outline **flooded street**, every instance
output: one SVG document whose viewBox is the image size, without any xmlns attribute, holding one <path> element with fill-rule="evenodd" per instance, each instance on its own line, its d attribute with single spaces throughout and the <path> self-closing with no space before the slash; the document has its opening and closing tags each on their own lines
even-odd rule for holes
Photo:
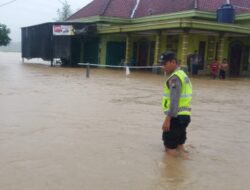
<svg viewBox="0 0 250 190">
<path fill-rule="evenodd" d="M 161 110 L 161 99 L 165 77 L 148 73 L 133 72 L 126 78 L 125 71 L 117 70 L 92 69 L 89 80 L 85 78 L 85 70 L 81 68 L 69 68 L 51 67 L 47 65 L 26 63 L 22 65 L 19 53 L 0 53 L 0 190 L 135 190 L 248 190 L 250 185 L 250 79 L 234 79 L 222 81 L 205 78 L 197 79 L 192 79 L 194 91 L 192 123 L 189 125 L 188 132 L 187 149 L 191 158 L 188 160 L 181 158 L 174 159 L 167 156 L 164 151 L 161 139 L 161 127 L 164 117 Z"/>
</svg>

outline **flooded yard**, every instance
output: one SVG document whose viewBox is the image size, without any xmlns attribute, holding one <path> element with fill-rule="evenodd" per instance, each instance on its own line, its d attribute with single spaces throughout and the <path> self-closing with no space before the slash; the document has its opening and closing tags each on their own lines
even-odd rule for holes
<svg viewBox="0 0 250 190">
<path fill-rule="evenodd" d="M 81 68 L 67 68 L 53 67 L 43 64 L 21 63 L 20 53 L 0 53 L 0 190 L 100 190 L 236 190 L 248 190 L 250 185 L 250 94 L 250 79 L 233 79 L 222 81 L 205 78 L 192 78 L 194 93 L 192 105 L 193 110 L 192 121 L 188 128 L 187 148 L 190 159 L 172 158 L 165 154 L 161 139 L 161 127 L 164 117 L 161 108 L 161 98 L 163 90 L 164 76 L 149 73 L 133 72 L 127 78 L 123 70 L 92 69 L 89 80 L 85 76 L 85 70 Z"/>
</svg>

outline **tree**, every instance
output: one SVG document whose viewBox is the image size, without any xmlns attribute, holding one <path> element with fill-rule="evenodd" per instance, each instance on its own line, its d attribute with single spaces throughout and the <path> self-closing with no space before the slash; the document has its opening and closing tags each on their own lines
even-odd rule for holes
<svg viewBox="0 0 250 190">
<path fill-rule="evenodd" d="M 8 35 L 10 33 L 10 29 L 9 28 L 8 29 L 6 25 L 2 24 L 0 24 L 0 46 L 5 46 L 9 44 L 11 40 Z"/>
<path fill-rule="evenodd" d="M 63 0 L 65 1 L 60 1 L 62 4 L 62 9 L 58 9 L 57 11 L 58 17 L 57 21 L 61 21 L 60 22 L 68 20 L 66 19 L 73 14 L 72 13 L 71 7 L 67 1 L 68 0 Z"/>
</svg>

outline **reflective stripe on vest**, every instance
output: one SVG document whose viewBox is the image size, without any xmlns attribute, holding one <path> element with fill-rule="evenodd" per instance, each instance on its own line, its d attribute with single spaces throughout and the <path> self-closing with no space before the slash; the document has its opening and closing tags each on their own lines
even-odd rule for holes
<svg viewBox="0 0 250 190">
<path fill-rule="evenodd" d="M 191 112 L 190 103 L 192 99 L 192 86 L 191 82 L 185 72 L 179 69 L 178 69 L 169 77 L 165 85 L 164 90 L 163 98 L 162 103 L 162 107 L 165 114 L 168 114 L 170 107 L 171 102 L 170 101 L 170 90 L 167 84 L 168 84 L 169 79 L 175 75 L 180 79 L 182 87 L 181 92 L 180 98 L 179 102 L 178 115 L 191 115 Z"/>
<path fill-rule="evenodd" d="M 182 95 L 179 97 L 183 98 L 188 97 L 192 97 L 192 94 L 184 94 L 186 95 Z M 170 98 L 170 94 L 163 94 L 164 97 Z"/>
<path fill-rule="evenodd" d="M 179 113 L 184 112 L 191 112 L 191 110 L 193 109 L 184 107 L 180 107 L 179 106 L 178 111 L 178 115 L 183 115 L 181 114 L 179 114 Z M 163 112 L 167 115 L 168 115 L 169 111 L 167 111 Z M 189 114 L 182 114 L 184 115 L 188 115 Z"/>
</svg>

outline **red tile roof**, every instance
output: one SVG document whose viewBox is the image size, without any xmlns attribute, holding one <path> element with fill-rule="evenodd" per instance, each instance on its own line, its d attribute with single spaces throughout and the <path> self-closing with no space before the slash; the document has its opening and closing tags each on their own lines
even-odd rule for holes
<svg viewBox="0 0 250 190">
<path fill-rule="evenodd" d="M 95 0 L 93 1 L 86 6 L 81 9 L 70 17 L 69 16 L 69 20 L 72 19 L 77 19 L 81 18 L 94 16 L 101 15 L 103 14 L 110 1 L 111 0 Z"/>
<path fill-rule="evenodd" d="M 201 11 L 216 12 L 219 7 L 221 7 L 225 0 L 139 0 L 139 3 L 134 15 L 135 18 L 148 16 L 151 15 L 158 15 L 162 14 L 195 9 L 196 8 Z M 89 17 L 94 16 L 104 16 L 124 18 L 130 18 L 138 0 L 93 0 L 92 2 L 71 16 L 69 19 L 70 20 Z M 241 13 L 250 12 L 250 0 L 231 0 L 231 4 L 232 3 L 236 9 L 236 13 Z"/>
<path fill-rule="evenodd" d="M 170 13 L 175 12 L 187 10 L 194 9 L 194 0 L 141 0 L 137 10 L 136 11 L 135 17 L 140 17 L 149 16 L 150 14 L 157 15 L 166 13 Z"/>
<path fill-rule="evenodd" d="M 106 16 L 113 17 L 126 18 L 130 18 L 130 14 L 131 15 L 136 3 L 136 0 L 95 0 L 74 14 L 69 18 L 69 20 L 73 19 L 77 19 L 86 17 L 97 16 Z"/>
<path fill-rule="evenodd" d="M 117 17 L 124 18 L 130 18 L 131 15 L 136 3 L 136 0 L 111 0 L 111 1 L 105 12 L 105 16 Z"/>
</svg>

